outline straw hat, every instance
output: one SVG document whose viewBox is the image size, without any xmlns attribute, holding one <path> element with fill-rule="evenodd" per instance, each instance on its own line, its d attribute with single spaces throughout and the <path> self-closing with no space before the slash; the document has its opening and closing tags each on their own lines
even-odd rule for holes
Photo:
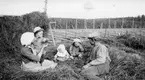
<svg viewBox="0 0 145 80">
<path fill-rule="evenodd" d="M 43 31 L 43 29 L 42 28 L 38 26 L 39 27 L 35 27 L 33 31 L 35 33 L 36 32 Z"/>
</svg>

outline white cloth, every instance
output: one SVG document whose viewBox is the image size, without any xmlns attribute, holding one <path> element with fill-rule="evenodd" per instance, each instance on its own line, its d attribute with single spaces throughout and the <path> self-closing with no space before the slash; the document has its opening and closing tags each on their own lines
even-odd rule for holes
<svg viewBox="0 0 145 80">
<path fill-rule="evenodd" d="M 29 71 L 36 72 L 48 69 L 48 68 L 52 68 L 52 69 L 56 67 L 57 65 L 58 64 L 54 62 L 49 60 L 44 60 L 44 63 L 43 61 L 42 65 L 39 63 L 30 62 L 26 64 L 23 62 L 22 63 L 21 68 L 25 71 Z"/>
</svg>

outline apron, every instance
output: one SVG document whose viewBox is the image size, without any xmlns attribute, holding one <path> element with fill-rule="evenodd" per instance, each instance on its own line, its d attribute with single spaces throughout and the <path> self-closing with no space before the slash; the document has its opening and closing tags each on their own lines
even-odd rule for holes
<svg viewBox="0 0 145 80">
<path fill-rule="evenodd" d="M 57 66 L 57 63 L 54 62 L 49 60 L 44 60 L 44 62 L 42 64 L 33 62 L 30 62 L 26 64 L 25 64 L 23 61 L 21 66 L 22 70 L 27 71 L 37 72 L 40 71 L 45 70 L 49 68 L 53 69 L 54 68 Z"/>
</svg>

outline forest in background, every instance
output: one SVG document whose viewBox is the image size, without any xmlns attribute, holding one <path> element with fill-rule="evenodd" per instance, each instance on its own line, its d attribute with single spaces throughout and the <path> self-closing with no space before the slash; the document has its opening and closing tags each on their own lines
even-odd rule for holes
<svg viewBox="0 0 145 80">
<path fill-rule="evenodd" d="M 52 22 L 56 22 L 55 27 L 57 29 L 85 29 L 87 25 L 87 29 L 91 29 L 106 28 L 144 28 L 145 26 L 145 15 L 139 15 L 141 16 L 133 17 L 128 17 L 112 18 L 106 18 L 90 19 L 84 19 L 68 18 L 54 18 L 50 17 L 49 20 Z"/>
</svg>

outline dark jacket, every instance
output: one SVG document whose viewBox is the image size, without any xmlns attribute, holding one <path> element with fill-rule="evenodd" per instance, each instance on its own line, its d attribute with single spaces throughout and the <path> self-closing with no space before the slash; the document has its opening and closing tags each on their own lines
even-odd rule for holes
<svg viewBox="0 0 145 80">
<path fill-rule="evenodd" d="M 22 47 L 21 50 L 22 57 L 22 61 L 25 63 L 32 62 L 39 62 L 40 60 L 41 59 L 37 56 L 33 54 L 31 49 L 27 47 Z"/>
</svg>

